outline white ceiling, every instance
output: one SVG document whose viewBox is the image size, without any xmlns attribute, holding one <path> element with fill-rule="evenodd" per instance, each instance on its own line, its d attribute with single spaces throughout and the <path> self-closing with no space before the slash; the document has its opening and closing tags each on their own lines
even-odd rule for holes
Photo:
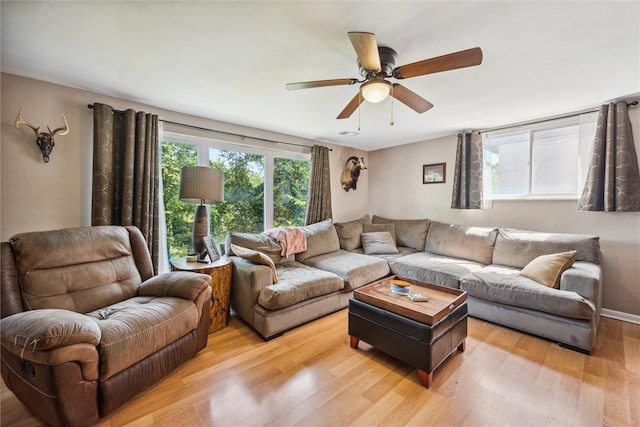
<svg viewBox="0 0 640 427">
<path fill-rule="evenodd" d="M 4 72 L 52 82 L 208 118 L 362 149 L 366 151 L 449 135 L 463 129 L 490 127 L 587 108 L 615 98 L 640 93 L 640 1 L 499 1 L 382 1 L 308 1 L 108 2 L 86 1 L 64 2 L 1 1 L 2 37 L 1 68 Z M 392 47 L 398 52 L 397 66 L 477 46 L 481 47 L 485 58 L 480 66 L 402 80 L 403 84 L 436 106 L 422 115 L 395 101 L 393 105 L 394 126 L 389 126 L 391 101 L 361 106 L 359 136 L 341 136 L 338 132 L 358 130 L 358 111 L 345 121 L 334 118 L 357 92 L 357 85 L 287 91 L 284 83 L 337 78 L 359 78 L 355 54 L 347 36 L 348 31 L 375 32 L 379 44 Z"/>
</svg>

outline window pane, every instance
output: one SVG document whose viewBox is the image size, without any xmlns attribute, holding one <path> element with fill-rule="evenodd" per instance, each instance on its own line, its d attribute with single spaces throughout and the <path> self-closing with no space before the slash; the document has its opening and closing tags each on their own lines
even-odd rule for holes
<svg viewBox="0 0 640 427">
<path fill-rule="evenodd" d="M 540 195 L 549 194 L 575 194 L 577 190 L 579 156 L 579 126 L 568 126 L 559 128 L 536 132 L 534 133 L 532 171 L 532 194 Z"/>
<path fill-rule="evenodd" d="M 231 232 L 258 233 L 264 231 L 264 176 L 265 160 L 263 155 L 242 152 L 210 148 L 209 152 L 210 166 L 221 170 L 225 173 L 224 194 L 224 203 L 210 206 L 211 227 L 213 232 L 214 240 L 218 243 L 223 242 L 227 234 Z"/>
<path fill-rule="evenodd" d="M 529 157 L 529 132 L 516 134 L 492 138 L 489 141 L 489 153 L 487 153 L 491 163 L 492 171 L 492 194 L 497 195 L 515 195 L 528 194 L 529 190 L 529 175 L 528 171 Z"/>
<path fill-rule="evenodd" d="M 274 226 L 300 226 L 304 225 L 305 212 L 309 178 L 310 165 L 309 161 L 298 160 L 276 157 L 274 160 L 274 187 L 273 194 L 274 216 Z"/>
<path fill-rule="evenodd" d="M 191 145 L 164 141 L 162 145 L 162 168 L 163 190 L 167 230 L 167 241 L 170 258 L 184 256 L 192 250 L 192 233 L 195 205 L 179 201 L 180 177 L 180 171 L 185 166 L 195 166 L 197 162 L 197 147 Z"/>
</svg>

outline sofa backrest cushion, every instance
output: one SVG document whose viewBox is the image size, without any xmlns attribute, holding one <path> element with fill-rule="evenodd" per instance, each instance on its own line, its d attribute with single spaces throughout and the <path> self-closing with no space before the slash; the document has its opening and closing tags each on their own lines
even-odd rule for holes
<svg viewBox="0 0 640 427">
<path fill-rule="evenodd" d="M 425 247 L 425 244 L 430 222 L 428 219 L 391 219 L 373 215 L 372 220 L 373 224 L 393 223 L 395 230 L 395 239 L 397 246 L 403 246 L 422 251 Z"/>
<path fill-rule="evenodd" d="M 300 227 L 307 237 L 307 250 L 295 255 L 296 261 L 301 262 L 311 257 L 337 251 L 340 250 L 340 243 L 336 229 L 331 219 L 328 219 L 317 223 L 301 227 Z"/>
<path fill-rule="evenodd" d="M 363 231 L 363 224 L 367 223 L 367 224 L 371 223 L 371 217 L 367 214 L 360 218 L 346 222 L 338 222 L 334 223 L 340 243 L 340 248 L 342 249 L 351 251 L 362 247 L 360 234 L 361 235 Z"/>
<path fill-rule="evenodd" d="M 599 237 L 594 235 L 559 233 L 552 233 L 512 229 L 500 228 L 498 234 L 493 255 L 493 263 L 521 268 L 538 256 L 576 250 L 576 261 L 584 261 L 599 264 L 600 256 Z"/>
<path fill-rule="evenodd" d="M 425 250 L 432 253 L 476 261 L 485 264 L 491 264 L 494 246 L 498 230 L 494 228 L 469 226 L 450 224 L 432 221 L 428 232 Z"/>
<path fill-rule="evenodd" d="M 227 240 L 225 251 L 228 255 L 236 255 L 231 247 L 231 244 L 263 253 L 273 260 L 273 262 L 277 264 L 289 260 L 281 256 L 283 249 L 278 241 L 264 233 L 257 234 L 247 233 L 231 232 Z"/>
<path fill-rule="evenodd" d="M 137 294 L 137 289 L 142 281 L 134 259 L 127 229 L 119 226 L 96 226 L 17 234 L 10 239 L 15 256 L 24 304 L 26 309 L 63 309 L 84 313 L 131 298 Z"/>
</svg>

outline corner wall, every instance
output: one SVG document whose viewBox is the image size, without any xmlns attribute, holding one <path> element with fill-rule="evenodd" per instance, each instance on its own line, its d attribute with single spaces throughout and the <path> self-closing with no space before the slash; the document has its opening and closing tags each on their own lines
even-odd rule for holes
<svg viewBox="0 0 640 427">
<path fill-rule="evenodd" d="M 183 114 L 131 101 L 8 74 L 0 74 L 1 83 L 0 176 L 0 240 L 5 241 L 15 233 L 90 225 L 91 213 L 93 114 L 86 106 L 97 102 L 109 104 L 117 109 L 131 108 L 157 114 L 163 119 L 245 135 L 310 146 L 319 142 Z M 347 158 L 352 155 L 363 156 L 368 160 L 365 152 L 329 144 L 319 143 L 332 148 L 330 159 L 333 213 L 336 221 L 366 214 L 368 188 L 366 171 L 362 173 L 358 182 L 358 190 L 347 193 L 341 188 L 339 179 Z M 17 113 L 24 106 L 22 116 L 24 120 L 42 128 L 63 126 L 62 113 L 66 115 L 70 128 L 69 135 L 58 136 L 48 164 L 43 162 L 41 153 L 35 142 L 35 136 L 32 130 L 23 126 L 18 129 L 14 125 Z M 198 135 L 227 142 L 240 142 L 239 138 L 212 133 L 199 132 Z M 305 148 L 279 144 L 277 149 L 297 152 L 310 152 Z M 244 139 L 243 144 L 274 149 L 275 145 Z M 181 133 L 195 133 L 188 128 L 165 125 L 165 130 Z"/>
<path fill-rule="evenodd" d="M 577 212 L 577 201 L 495 201 L 491 210 L 459 210 L 450 208 L 457 137 L 453 136 L 370 152 L 369 205 L 369 212 L 389 217 L 404 218 L 428 218 L 437 221 L 467 225 L 507 227 L 541 231 L 592 234 L 600 236 L 603 276 L 603 308 L 640 316 L 640 213 L 615 213 Z M 446 184 L 422 184 L 422 164 L 446 162 Z M 640 106 L 629 109 L 636 150 L 640 155 Z"/>
</svg>

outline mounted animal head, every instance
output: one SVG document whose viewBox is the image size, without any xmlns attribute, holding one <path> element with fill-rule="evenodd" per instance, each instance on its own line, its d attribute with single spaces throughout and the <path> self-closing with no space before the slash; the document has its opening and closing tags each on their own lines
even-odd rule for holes
<svg viewBox="0 0 640 427">
<path fill-rule="evenodd" d="M 21 119 L 22 108 L 18 112 L 15 123 L 16 129 L 21 124 L 27 126 L 33 130 L 36 136 L 36 142 L 42 153 L 44 162 L 49 163 L 49 157 L 55 144 L 53 139 L 56 134 L 63 135 L 69 134 L 69 128 L 67 120 L 63 113 L 64 127 L 54 129 L 53 131 L 47 126 L 48 133 L 46 132 L 39 132 L 39 127 L 36 127 Z"/>
<path fill-rule="evenodd" d="M 359 160 L 357 156 L 352 156 L 347 159 L 346 164 L 346 168 L 341 174 L 340 178 L 342 187 L 347 192 L 351 189 L 356 190 L 357 182 L 361 170 L 366 170 L 367 168 L 362 157 Z"/>
</svg>

